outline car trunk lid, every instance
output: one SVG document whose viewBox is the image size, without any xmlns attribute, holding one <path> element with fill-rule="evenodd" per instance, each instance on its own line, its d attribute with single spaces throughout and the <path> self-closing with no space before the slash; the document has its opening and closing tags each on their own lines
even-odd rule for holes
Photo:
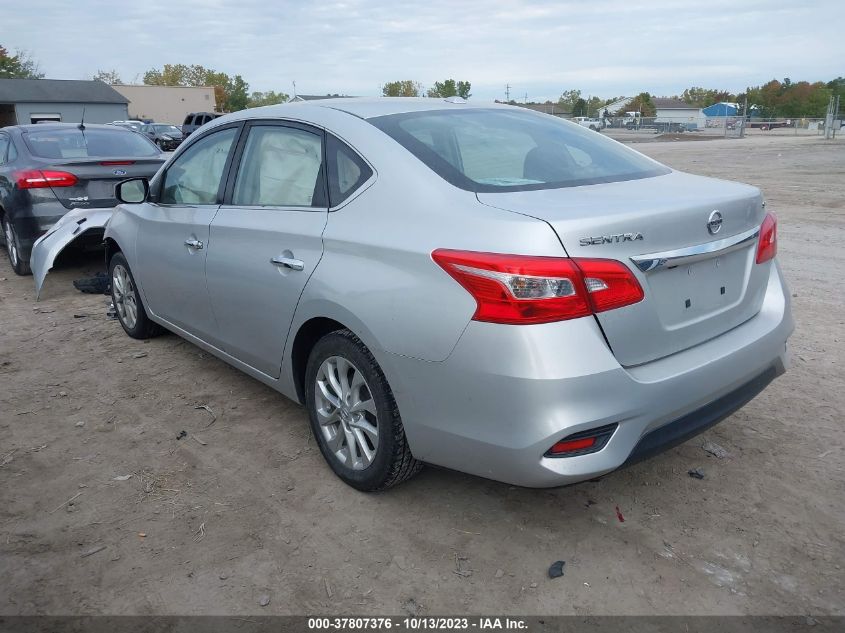
<svg viewBox="0 0 845 633">
<path fill-rule="evenodd" d="M 541 219 L 552 225 L 569 257 L 606 258 L 622 261 L 632 269 L 646 293 L 642 302 L 596 315 L 614 354 L 623 366 L 638 365 L 675 353 L 720 335 L 756 315 L 762 304 L 770 263 L 756 265 L 757 232 L 765 214 L 759 189 L 745 185 L 674 172 L 667 175 L 622 182 L 577 187 L 502 193 L 478 193 L 481 203 Z M 720 226 L 707 227 L 716 218 L 715 211 L 721 218 Z"/>
<path fill-rule="evenodd" d="M 53 192 L 66 209 L 114 207 L 117 203 L 114 190 L 116 184 L 129 178 L 140 177 L 151 178 L 163 163 L 165 157 L 154 157 L 152 158 L 91 158 L 67 160 L 53 160 L 41 167 L 42 170 L 70 173 L 76 178 L 76 183 L 71 186 L 52 187 Z"/>
</svg>

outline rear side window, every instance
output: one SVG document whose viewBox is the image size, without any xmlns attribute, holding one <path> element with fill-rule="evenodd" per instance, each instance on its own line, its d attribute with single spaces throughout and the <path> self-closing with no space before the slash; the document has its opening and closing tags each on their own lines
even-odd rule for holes
<svg viewBox="0 0 845 633">
<path fill-rule="evenodd" d="M 240 163 L 231 204 L 239 206 L 297 206 L 306 207 L 319 206 L 324 207 L 324 184 L 321 176 L 322 156 L 322 136 L 297 128 L 278 126 L 259 125 L 251 127 Z"/>
<path fill-rule="evenodd" d="M 193 115 L 187 115 L 185 119 L 183 125 L 187 126 L 191 125 L 192 119 L 193 119 Z"/>
<path fill-rule="evenodd" d="M 229 128 L 210 134 L 193 144 L 173 162 L 166 172 L 160 202 L 162 204 L 216 204 L 222 178 L 230 151 L 237 132 L 237 128 Z"/>
<path fill-rule="evenodd" d="M 5 164 L 7 161 L 7 157 L 8 149 L 10 141 L 8 136 L 4 134 L 0 134 L 0 164 Z"/>
<path fill-rule="evenodd" d="M 355 151 L 334 136 L 329 134 L 327 144 L 327 159 L 330 206 L 334 207 L 342 203 L 364 183 L 372 176 L 372 170 Z"/>
<path fill-rule="evenodd" d="M 144 137 L 128 130 L 120 129 L 109 129 L 87 128 L 83 131 L 75 127 L 64 129 L 27 132 L 24 136 L 25 142 L 32 154 L 38 157 L 52 159 L 81 158 L 93 157 L 102 158 L 141 158 L 158 156 L 160 152 L 155 145 Z"/>
<path fill-rule="evenodd" d="M 471 109 L 467 110 L 436 110 L 398 114 L 372 118 L 369 122 L 392 137 L 444 179 L 457 187 L 475 192 L 499 192 L 557 188 L 645 178 L 669 173 L 669 169 L 616 142 L 583 127 L 548 116 L 514 109 Z"/>
</svg>

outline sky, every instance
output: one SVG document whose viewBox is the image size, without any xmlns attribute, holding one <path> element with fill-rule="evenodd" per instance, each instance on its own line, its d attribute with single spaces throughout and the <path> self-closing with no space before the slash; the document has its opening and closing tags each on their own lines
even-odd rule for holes
<svg viewBox="0 0 845 633">
<path fill-rule="evenodd" d="M 0 43 L 9 50 L 24 49 L 37 61 L 48 79 L 87 79 L 99 70 L 117 70 L 124 83 L 141 83 L 144 71 L 171 63 L 198 64 L 231 74 L 241 74 L 253 91 L 274 90 L 292 94 L 294 80 L 298 94 L 379 95 L 384 82 L 410 78 L 428 87 L 445 78 L 471 81 L 474 100 L 505 99 L 505 85 L 510 84 L 510 98 L 533 101 L 557 100 L 563 90 L 580 89 L 583 96 L 614 97 L 647 91 L 656 96 L 678 95 L 688 86 L 704 86 L 737 92 L 772 79 L 826 81 L 845 74 L 845 11 L 841 0 L 652 0 L 648 2 L 607 0 L 572 2 L 497 0 L 357 0 L 297 2 L 266 0 L 144 0 L 136 3 L 93 0 L 28 0 L 25 11 L 7 13 L 0 28 Z"/>
</svg>

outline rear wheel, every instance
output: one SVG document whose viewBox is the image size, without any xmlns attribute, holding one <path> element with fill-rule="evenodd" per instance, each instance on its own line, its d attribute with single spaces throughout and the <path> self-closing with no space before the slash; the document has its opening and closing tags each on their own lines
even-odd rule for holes
<svg viewBox="0 0 845 633">
<path fill-rule="evenodd" d="M 16 274 L 23 276 L 32 274 L 28 261 L 21 260 L 19 241 L 13 224 L 3 215 L 2 222 L 2 227 L 7 253 L 11 266 Z"/>
<path fill-rule="evenodd" d="M 122 253 L 118 252 L 112 256 L 109 266 L 109 277 L 111 281 L 111 295 L 116 314 L 124 330 L 130 337 L 138 339 L 145 339 L 153 337 L 161 333 L 162 328 L 148 318 L 141 298 L 128 264 Z"/>
<path fill-rule="evenodd" d="M 317 342 L 310 354 L 306 370 L 306 403 L 313 432 L 322 453 L 332 470 L 347 484 L 363 491 L 384 490 L 405 481 L 417 473 L 423 466 L 410 452 L 399 412 L 391 390 L 376 360 L 359 339 L 348 330 L 340 330 L 327 335 Z"/>
</svg>

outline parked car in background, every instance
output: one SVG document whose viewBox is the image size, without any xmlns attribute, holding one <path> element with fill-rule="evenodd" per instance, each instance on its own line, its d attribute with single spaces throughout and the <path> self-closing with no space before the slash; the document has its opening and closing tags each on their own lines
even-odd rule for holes
<svg viewBox="0 0 845 633">
<path fill-rule="evenodd" d="M 126 180 L 118 186 L 119 205 L 104 232 L 114 305 L 125 333 L 140 340 L 168 328 L 305 406 L 317 444 L 332 470 L 346 483 L 363 490 L 381 490 L 411 477 L 426 462 L 522 486 L 556 486 L 591 479 L 645 458 L 693 437 L 743 406 L 785 370 L 786 341 L 793 328 L 789 295 L 776 261 L 777 225 L 756 187 L 677 172 L 617 142 L 559 118 L 505 105 L 476 106 L 439 99 L 379 98 L 304 102 L 236 112 L 209 124 L 192 135 L 154 178 Z"/>
<path fill-rule="evenodd" d="M 108 125 L 112 125 L 125 128 L 135 132 L 139 132 L 144 124 L 143 122 L 135 120 L 126 120 L 122 121 L 114 121 Z"/>
<path fill-rule="evenodd" d="M 205 124 L 224 115 L 220 113 L 208 112 L 198 112 L 196 113 L 189 113 L 186 117 L 181 127 L 182 132 L 185 138 L 186 138 L 200 127 Z"/>
<path fill-rule="evenodd" d="M 53 124 L 9 126 L 0 130 L 0 222 L 7 255 L 16 274 L 30 274 L 30 253 L 33 243 L 67 213 L 76 209 L 112 207 L 116 204 L 114 186 L 128 177 L 151 177 L 165 160 L 158 148 L 143 136 L 113 125 Z"/>
<path fill-rule="evenodd" d="M 606 128 L 606 123 L 604 119 L 587 117 L 574 117 L 570 120 L 582 126 L 592 130 L 597 131 Z"/>
<path fill-rule="evenodd" d="M 173 151 L 180 145 L 184 138 L 182 131 L 175 126 L 166 124 L 149 124 L 142 127 L 140 131 L 156 144 L 162 151 Z"/>
</svg>

